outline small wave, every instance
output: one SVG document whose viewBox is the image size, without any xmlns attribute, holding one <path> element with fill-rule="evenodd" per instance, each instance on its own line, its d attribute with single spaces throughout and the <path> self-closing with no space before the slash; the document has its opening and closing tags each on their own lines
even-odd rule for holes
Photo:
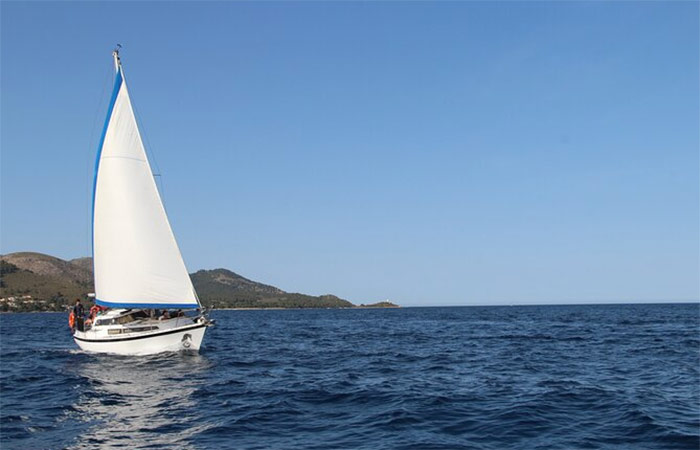
<svg viewBox="0 0 700 450">
<path fill-rule="evenodd" d="M 348 314 L 330 310 L 310 313 L 262 311 L 244 315 L 226 311 L 216 312 L 220 327 L 208 334 L 202 354 L 174 354 L 128 357 L 85 353 L 72 347 L 64 329 L 51 335 L 43 317 L 17 315 L 2 331 L 13 343 L 2 347 L 1 447 L 6 448 L 78 448 L 151 446 L 155 448 L 257 448 L 488 449 L 501 450 L 527 448 L 699 448 L 700 382 L 697 307 L 636 305 L 632 307 L 405 308 L 386 316 L 372 310 Z M 27 321 L 38 331 L 36 340 L 19 341 L 15 338 Z"/>
</svg>

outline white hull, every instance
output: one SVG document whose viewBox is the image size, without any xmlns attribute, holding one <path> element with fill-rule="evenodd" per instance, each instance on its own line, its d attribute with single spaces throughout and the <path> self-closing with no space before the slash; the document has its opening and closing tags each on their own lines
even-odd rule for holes
<svg viewBox="0 0 700 450">
<path fill-rule="evenodd" d="M 89 352 L 106 353 L 125 355 L 145 355 L 171 351 L 177 351 L 186 350 L 195 352 L 199 350 L 207 327 L 206 323 L 197 323 L 162 331 L 138 333 L 134 333 L 128 336 L 124 335 L 108 338 L 93 338 L 94 334 L 89 332 L 75 332 L 74 337 L 75 342 L 81 349 Z"/>
</svg>

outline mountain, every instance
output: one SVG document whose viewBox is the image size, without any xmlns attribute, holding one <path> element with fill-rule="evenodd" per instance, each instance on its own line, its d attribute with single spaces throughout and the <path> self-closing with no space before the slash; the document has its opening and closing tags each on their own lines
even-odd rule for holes
<svg viewBox="0 0 700 450">
<path fill-rule="evenodd" d="M 278 288 L 252 281 L 226 269 L 202 270 L 190 275 L 198 295 L 203 302 L 216 308 L 323 308 L 354 307 L 352 303 L 332 295 L 312 296 L 296 293 L 288 293 Z"/>
<path fill-rule="evenodd" d="M 199 295 L 216 295 L 224 292 L 233 293 L 239 293 L 243 292 L 264 295 L 279 295 L 285 293 L 280 289 L 275 287 L 252 281 L 233 272 L 226 269 L 221 268 L 210 270 L 200 270 L 190 275 L 193 282 Z"/>
<path fill-rule="evenodd" d="M 92 292 L 92 273 L 79 265 L 50 256 L 38 253 L 24 252 L 0 256 L 0 310 L 62 310 L 69 301 L 78 297 L 84 297 L 88 292 Z"/>
<path fill-rule="evenodd" d="M 90 292 L 94 292 L 92 270 L 92 258 L 79 258 L 67 261 L 45 254 L 29 252 L 0 255 L 0 309 L 4 311 L 13 310 L 63 310 L 77 297 L 83 298 Z M 297 293 L 288 293 L 276 287 L 252 281 L 226 269 L 220 268 L 212 270 L 200 270 L 190 275 L 194 286 L 203 304 L 208 307 L 221 308 L 324 308 L 355 307 L 352 303 L 332 295 L 313 296 Z"/>
<path fill-rule="evenodd" d="M 83 269 L 89 272 L 92 280 L 93 263 L 93 259 L 90 257 L 81 257 L 83 258 L 78 258 L 70 260 L 69 263 L 73 265 Z"/>
<path fill-rule="evenodd" d="M 13 265 L 22 270 L 31 272 L 42 277 L 49 277 L 59 279 L 65 282 L 81 285 L 90 285 L 92 282 L 92 258 L 81 258 L 70 261 L 65 261 L 55 257 L 39 253 L 31 252 L 20 252 L 0 256 L 0 260 L 4 261 Z"/>
</svg>

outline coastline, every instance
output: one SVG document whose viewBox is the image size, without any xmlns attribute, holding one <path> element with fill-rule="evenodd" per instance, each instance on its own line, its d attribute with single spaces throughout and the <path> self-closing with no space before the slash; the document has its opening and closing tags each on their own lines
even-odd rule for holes
<svg viewBox="0 0 700 450">
<path fill-rule="evenodd" d="M 367 309 L 397 309 L 401 308 L 400 304 L 395 306 L 365 306 L 343 307 L 305 307 L 301 308 L 287 307 L 243 307 L 221 308 L 216 308 L 211 310 L 242 310 L 240 311 L 249 310 L 344 310 Z"/>
<path fill-rule="evenodd" d="M 403 308 L 399 305 L 394 306 L 366 306 L 344 307 L 306 307 L 302 308 L 282 307 L 244 307 L 222 308 L 217 308 L 211 309 L 211 311 L 226 310 L 238 311 L 261 310 L 345 310 L 368 309 L 398 309 Z M 33 310 L 35 311 L 0 311 L 0 314 L 14 314 L 37 313 L 70 313 L 70 308 L 65 310 L 53 311 Z"/>
</svg>

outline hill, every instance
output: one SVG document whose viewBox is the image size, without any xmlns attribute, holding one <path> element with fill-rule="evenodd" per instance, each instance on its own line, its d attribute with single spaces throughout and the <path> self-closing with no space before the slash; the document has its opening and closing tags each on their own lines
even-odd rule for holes
<svg viewBox="0 0 700 450">
<path fill-rule="evenodd" d="M 0 256 L 0 260 L 4 261 L 13 265 L 22 270 L 31 272 L 42 277 L 50 277 L 62 280 L 66 282 L 82 285 L 90 285 L 92 282 L 92 258 L 81 258 L 70 261 L 66 261 L 49 255 L 32 252 L 20 252 Z"/>
<path fill-rule="evenodd" d="M 89 272 L 91 278 L 92 278 L 93 266 L 93 259 L 90 257 L 81 257 L 83 258 L 78 258 L 70 260 L 69 263 L 73 265 L 83 269 Z"/>
<path fill-rule="evenodd" d="M 51 256 L 38 253 L 23 252 L 0 256 L 0 310 L 7 311 L 62 310 L 70 299 L 85 296 L 88 292 L 92 292 L 92 273 L 80 266 Z"/>
<path fill-rule="evenodd" d="M 278 288 L 260 283 L 255 282 L 226 269 L 221 268 L 210 270 L 200 270 L 190 275 L 192 280 L 196 287 L 197 291 L 200 295 L 221 295 L 225 293 L 238 293 L 245 292 L 254 293 L 262 295 L 275 295 L 284 294 L 284 291 Z"/>
<path fill-rule="evenodd" d="M 75 297 L 84 298 L 90 292 L 94 292 L 92 270 L 92 258 L 79 258 L 67 261 L 45 254 L 29 252 L 0 255 L 0 310 L 9 311 L 64 310 Z M 252 281 L 227 269 L 220 268 L 212 270 L 200 270 L 190 275 L 194 286 L 202 302 L 206 307 L 221 308 L 334 308 L 355 307 L 352 303 L 332 295 L 313 296 L 297 293 L 288 293 L 276 287 Z"/>
<path fill-rule="evenodd" d="M 217 308 L 323 308 L 354 307 L 352 303 L 332 295 L 312 296 L 296 293 L 288 293 L 276 287 L 252 281 L 226 269 L 219 268 L 212 270 L 201 270 L 190 275 L 202 302 L 209 306 Z"/>
<path fill-rule="evenodd" d="M 365 308 L 399 308 L 400 306 L 391 302 L 387 300 L 388 301 L 383 301 L 371 304 L 361 304 L 360 307 Z"/>
</svg>

